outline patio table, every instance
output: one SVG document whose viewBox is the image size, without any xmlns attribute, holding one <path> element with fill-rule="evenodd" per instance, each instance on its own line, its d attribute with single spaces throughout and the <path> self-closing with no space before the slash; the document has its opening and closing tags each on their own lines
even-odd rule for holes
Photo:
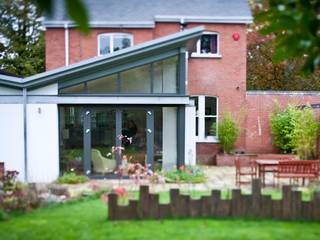
<svg viewBox="0 0 320 240">
<path fill-rule="evenodd" d="M 276 168 L 281 160 L 267 159 L 257 159 L 256 161 L 256 165 L 258 169 L 258 175 L 262 182 L 263 187 L 265 187 L 265 177 L 266 173 L 270 172 L 274 172 Z"/>
</svg>

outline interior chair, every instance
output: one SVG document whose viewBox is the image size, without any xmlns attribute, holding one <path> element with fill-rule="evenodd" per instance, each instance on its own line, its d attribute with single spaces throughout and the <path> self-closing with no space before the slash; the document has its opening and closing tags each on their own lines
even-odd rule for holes
<svg viewBox="0 0 320 240">
<path fill-rule="evenodd" d="M 110 159 L 102 156 L 101 152 L 100 151 L 96 149 L 92 149 L 91 154 L 91 158 L 93 165 L 93 169 L 95 173 L 103 174 L 108 173 L 110 173 L 114 171 L 116 167 L 116 160 L 114 159 Z"/>
</svg>

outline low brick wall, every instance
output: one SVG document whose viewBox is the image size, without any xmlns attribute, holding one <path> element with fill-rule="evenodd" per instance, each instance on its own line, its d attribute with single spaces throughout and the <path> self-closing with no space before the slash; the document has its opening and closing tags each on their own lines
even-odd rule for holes
<svg viewBox="0 0 320 240">
<path fill-rule="evenodd" d="M 159 204 L 159 194 L 149 194 L 149 186 L 140 186 L 140 196 L 139 200 L 130 200 L 128 206 L 120 206 L 117 204 L 118 196 L 114 193 L 109 194 L 108 210 L 109 216 L 109 220 L 158 219 L 175 218 L 200 217 L 223 218 L 229 217 L 279 219 L 284 220 L 309 220 L 320 221 L 320 192 L 316 192 L 310 202 L 304 202 L 301 198 L 301 192 L 292 190 L 291 186 L 283 186 L 283 200 L 272 200 L 271 196 L 261 195 L 261 180 L 255 179 L 252 184 L 252 195 L 242 195 L 240 189 L 236 189 L 232 190 L 232 199 L 224 200 L 220 199 L 221 193 L 219 190 L 212 190 L 211 196 L 204 196 L 200 199 L 196 200 L 191 199 L 190 196 L 180 194 L 178 189 L 170 189 L 170 204 Z"/>
</svg>

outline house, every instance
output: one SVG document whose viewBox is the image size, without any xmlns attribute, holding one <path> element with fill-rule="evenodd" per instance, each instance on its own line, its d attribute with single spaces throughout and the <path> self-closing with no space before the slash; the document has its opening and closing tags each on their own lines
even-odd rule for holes
<svg viewBox="0 0 320 240">
<path fill-rule="evenodd" d="M 4 161 L 7 169 L 19 170 L 21 179 L 32 182 L 49 182 L 55 180 L 61 172 L 74 171 L 98 178 L 113 177 L 120 164 L 125 165 L 129 162 L 146 163 L 156 169 L 168 169 L 176 166 L 212 163 L 219 149 L 217 124 L 223 112 L 229 111 L 236 115 L 245 113 L 241 125 L 244 130 L 238 140 L 237 148 L 253 152 L 273 151 L 267 115 L 275 98 L 286 104 L 293 98 L 303 102 L 320 100 L 318 93 L 307 94 L 298 93 L 246 91 L 246 42 L 247 26 L 253 21 L 247 0 L 195 0 L 191 1 L 171 0 L 132 0 L 112 1 L 84 0 L 89 11 L 91 32 L 88 36 L 81 34 L 66 16 L 61 1 L 56 1 L 53 17 L 45 18 L 46 72 L 22 79 L 12 76 L 0 75 L 0 161 Z"/>
</svg>

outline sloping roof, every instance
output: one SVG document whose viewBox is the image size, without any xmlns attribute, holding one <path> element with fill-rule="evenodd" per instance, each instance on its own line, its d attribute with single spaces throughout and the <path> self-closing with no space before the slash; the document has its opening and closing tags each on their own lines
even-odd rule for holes
<svg viewBox="0 0 320 240">
<path fill-rule="evenodd" d="M 94 27 L 122 26 L 127 27 L 153 27 L 155 22 L 181 22 L 179 21 L 189 22 L 246 23 L 252 22 L 252 17 L 249 5 L 247 0 L 83 0 L 87 7 L 90 19 L 90 23 Z M 62 0 L 56 0 L 55 3 L 53 16 L 47 17 L 44 23 L 48 27 L 62 27 L 65 22 L 69 20 Z"/>
<path fill-rule="evenodd" d="M 14 77 L 0 74 L 0 85 L 9 86 L 17 88 L 31 88 L 45 85 L 62 80 L 66 79 L 66 77 L 70 78 L 72 76 L 78 77 L 89 72 L 99 69 L 122 64 L 137 59 L 152 55 L 161 53 L 185 46 L 187 50 L 191 50 L 198 39 L 204 31 L 204 27 L 196 27 L 190 29 L 140 44 L 114 52 L 114 53 L 96 57 L 86 60 L 67 66 L 59 68 L 25 78 Z"/>
</svg>

